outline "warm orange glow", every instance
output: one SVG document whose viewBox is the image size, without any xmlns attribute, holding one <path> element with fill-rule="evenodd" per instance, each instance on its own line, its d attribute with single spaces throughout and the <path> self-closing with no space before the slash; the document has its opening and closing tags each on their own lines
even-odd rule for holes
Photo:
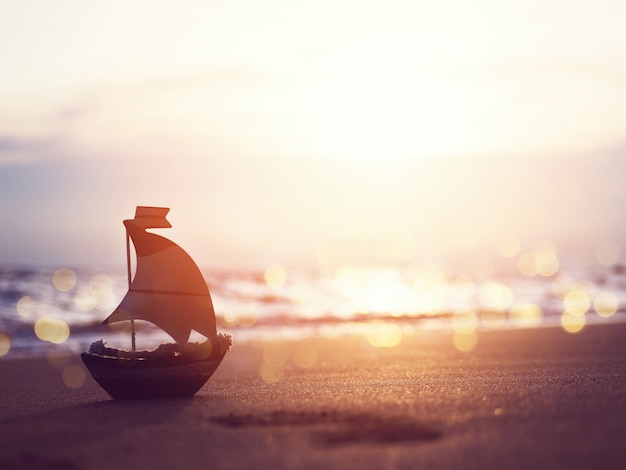
<svg viewBox="0 0 626 470">
<path fill-rule="evenodd" d="M 615 159 L 607 149 L 624 136 L 623 76 L 616 65 L 622 61 L 623 25 L 609 8 L 569 8 L 566 21 L 560 20 L 564 9 L 554 0 L 541 3 L 544 14 L 528 15 L 521 2 L 437 2 L 394 1 L 389 7 L 353 0 L 305 2 L 262 0 L 251 2 L 182 2 L 173 16 L 164 2 L 155 2 L 147 16 L 116 1 L 104 11 L 90 2 L 55 7 L 25 0 L 3 10 L 0 54 L 8 65 L 0 76 L 0 122 L 4 123 L 1 163 L 21 163 L 33 176 L 47 170 L 39 162 L 53 162 L 55 171 L 84 175 L 73 185 L 40 188 L 45 207 L 14 185 L 3 185 L 0 195 L 14 202 L 11 216 L 30 214 L 35 224 L 4 223 L 45 237 L 50 257 L 78 259 L 93 251 L 100 262 L 121 254 L 114 235 L 97 238 L 98 250 L 70 246 L 66 233 L 90 240 L 117 224 L 121 201 L 157 199 L 177 208 L 185 248 L 202 264 L 243 266 L 265 270 L 269 262 L 282 266 L 315 265 L 332 268 L 344 265 L 416 265 L 452 256 L 452 263 L 484 256 L 518 258 L 523 275 L 553 276 L 564 265 L 563 253 L 529 250 L 525 244 L 539 233 L 555 242 L 585 236 L 584 245 L 622 236 L 607 229 L 619 197 L 602 199 L 609 191 L 583 190 L 595 161 Z M 615 244 L 598 247 L 598 262 L 608 265 L 618 261 Z M 97 294 L 93 307 L 83 292 L 78 309 L 108 309 L 109 296 Z M 10 240 L 32 255 L 33 237 L 15 233 Z M 61 223 L 47 207 L 64 207 L 69 199 L 76 205 Z M 54 286 L 72 291 L 69 271 Z M 198 54 L 190 44 L 220 44 Z M 33 4 L 39 13 L 40 27 L 32 28 Z M 281 287 L 280 275 L 268 278 L 271 285 Z M 63 50 L 63 67 L 54 58 Z M 91 203 L 101 199 L 96 216 Z M 107 183 L 117 181 L 114 192 Z"/>
<path fill-rule="evenodd" d="M 610 292 L 600 292 L 595 298 L 593 303 L 595 312 L 602 317 L 611 317 L 618 310 L 619 306 L 618 301 L 616 296 Z"/>
<path fill-rule="evenodd" d="M 56 270 L 53 276 L 52 280 L 54 287 L 60 291 L 68 291 L 74 288 L 76 284 L 77 279 L 75 273 L 70 269 L 64 268 Z"/>
</svg>

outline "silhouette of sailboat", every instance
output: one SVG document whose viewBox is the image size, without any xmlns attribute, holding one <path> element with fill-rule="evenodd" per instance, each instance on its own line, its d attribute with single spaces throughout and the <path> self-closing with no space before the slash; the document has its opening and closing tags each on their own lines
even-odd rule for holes
<svg viewBox="0 0 626 470">
<path fill-rule="evenodd" d="M 146 231 L 146 229 L 172 227 L 166 218 L 170 208 L 137 206 L 134 219 L 124 220 L 127 237 L 127 258 L 129 289 L 119 305 L 103 323 L 108 324 L 123 321 L 131 321 L 132 351 L 121 350 L 107 347 L 102 340 L 92 343 L 88 352 L 81 354 L 81 358 L 94 379 L 115 399 L 181 396 L 192 396 L 202 387 L 215 371 L 232 344 L 232 337 L 217 332 L 215 315 L 208 287 L 197 265 L 182 248 L 166 238 Z M 136 351 L 134 320 L 143 320 L 153 323 L 171 336 L 177 343 L 162 345 L 152 351 Z M 192 329 L 208 338 L 204 343 L 188 343 Z M 134 278 L 131 273 L 130 252 L 130 239 L 134 245 L 136 253 L 136 268 Z"/>
</svg>

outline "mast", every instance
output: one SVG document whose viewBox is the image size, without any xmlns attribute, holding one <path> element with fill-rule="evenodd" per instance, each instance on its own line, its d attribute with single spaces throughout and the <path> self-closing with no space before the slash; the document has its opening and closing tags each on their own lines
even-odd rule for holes
<svg viewBox="0 0 626 470">
<path fill-rule="evenodd" d="M 126 241 L 127 263 L 127 268 L 128 286 L 130 290 L 131 284 L 131 276 L 132 278 L 131 269 L 130 242 L 130 236 L 127 228 L 126 231 Z M 131 335 L 132 351 L 136 351 L 136 339 L 134 319 L 131 319 Z"/>
</svg>

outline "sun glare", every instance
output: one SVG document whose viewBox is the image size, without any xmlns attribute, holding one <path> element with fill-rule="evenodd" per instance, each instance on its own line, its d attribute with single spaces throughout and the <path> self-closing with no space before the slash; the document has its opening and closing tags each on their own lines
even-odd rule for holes
<svg viewBox="0 0 626 470">
<path fill-rule="evenodd" d="M 313 111 L 314 129 L 322 154 L 331 157 L 386 160 L 400 158 L 434 156 L 457 153 L 467 149 L 463 137 L 458 135 L 450 139 L 451 121 L 455 121 L 454 110 L 459 108 L 456 93 L 439 82 L 433 82 L 431 76 L 425 78 L 409 66 L 401 66 L 415 52 L 398 41 L 391 41 L 389 45 L 379 44 L 338 51 L 327 66 L 333 72 L 325 81 Z M 377 66 L 372 68 L 372 54 L 377 58 Z"/>
</svg>

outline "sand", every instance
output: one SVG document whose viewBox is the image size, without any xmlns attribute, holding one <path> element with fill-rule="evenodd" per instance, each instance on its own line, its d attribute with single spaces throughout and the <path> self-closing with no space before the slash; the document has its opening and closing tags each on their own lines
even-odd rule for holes
<svg viewBox="0 0 626 470">
<path fill-rule="evenodd" d="M 306 347 L 297 342 L 237 344 L 212 378 L 194 398 L 144 401 L 112 401 L 90 377 L 78 388 L 70 388 L 63 383 L 62 370 L 71 386 L 80 384 L 80 370 L 64 368 L 80 364 L 78 356 L 62 359 L 0 359 L 0 468 L 84 469 L 247 468 L 605 468 L 622 468 L 626 459 L 626 324 L 588 326 L 575 336 L 556 328 L 480 332 L 476 349 L 465 354 L 454 349 L 450 333 L 417 332 L 392 349 L 373 348 L 364 338 L 309 340 Z"/>
</svg>

